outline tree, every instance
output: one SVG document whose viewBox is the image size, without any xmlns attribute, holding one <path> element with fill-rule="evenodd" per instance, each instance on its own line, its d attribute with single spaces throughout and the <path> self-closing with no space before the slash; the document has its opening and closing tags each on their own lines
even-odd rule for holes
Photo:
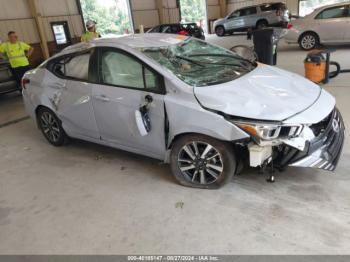
<svg viewBox="0 0 350 262">
<path fill-rule="evenodd" d="M 206 12 L 206 4 L 204 0 L 180 0 L 181 16 L 182 20 L 185 22 L 195 22 L 197 23 L 201 21 L 201 20 L 205 20 Z"/>
<path fill-rule="evenodd" d="M 124 34 L 127 28 L 131 32 L 131 23 L 128 14 L 127 10 L 123 10 L 120 0 L 115 0 L 115 5 L 109 7 L 103 6 L 99 0 L 80 0 L 84 19 L 85 21 L 92 20 L 97 22 L 97 30 L 100 34 L 104 35 L 109 34 Z"/>
</svg>

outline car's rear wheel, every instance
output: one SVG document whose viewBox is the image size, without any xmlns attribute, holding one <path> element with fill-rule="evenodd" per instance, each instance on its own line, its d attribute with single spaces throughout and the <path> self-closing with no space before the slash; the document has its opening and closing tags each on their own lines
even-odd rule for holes
<svg viewBox="0 0 350 262">
<path fill-rule="evenodd" d="M 175 141 L 171 154 L 171 168 L 175 177 L 180 184 L 191 187 L 207 189 L 216 189 L 221 187 L 230 181 L 236 170 L 236 160 L 232 144 L 214 139 L 206 136 L 193 134 L 184 136 Z"/>
<path fill-rule="evenodd" d="M 50 109 L 46 108 L 40 108 L 37 114 L 38 124 L 43 134 L 48 141 L 50 143 L 55 146 L 60 146 L 64 145 L 67 140 L 67 136 L 64 131 L 61 125 L 61 122 L 55 114 Z"/>
<path fill-rule="evenodd" d="M 303 34 L 299 41 L 299 46 L 304 50 L 311 50 L 315 48 L 319 45 L 319 40 L 318 35 L 312 32 L 308 32 L 304 34 Z"/>
<path fill-rule="evenodd" d="M 222 37 L 225 35 L 225 28 L 222 26 L 218 26 L 215 28 L 215 32 L 217 36 Z"/>
<path fill-rule="evenodd" d="M 257 22 L 256 27 L 258 29 L 262 29 L 267 27 L 268 26 L 268 22 L 265 20 L 261 20 Z"/>
</svg>

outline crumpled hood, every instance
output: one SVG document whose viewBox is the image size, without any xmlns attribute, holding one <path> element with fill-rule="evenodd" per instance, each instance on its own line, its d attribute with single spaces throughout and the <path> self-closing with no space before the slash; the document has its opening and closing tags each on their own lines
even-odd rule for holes
<svg viewBox="0 0 350 262">
<path fill-rule="evenodd" d="M 322 89 L 317 85 L 306 79 L 296 74 L 292 73 L 273 67 L 262 64 L 259 64 L 257 68 L 251 72 L 233 81 L 219 85 L 203 87 L 194 87 L 194 93 L 202 106 L 209 109 L 222 112 L 229 115 L 238 117 L 262 120 L 282 121 L 291 117 L 305 110 L 315 103 L 319 97 Z"/>
</svg>

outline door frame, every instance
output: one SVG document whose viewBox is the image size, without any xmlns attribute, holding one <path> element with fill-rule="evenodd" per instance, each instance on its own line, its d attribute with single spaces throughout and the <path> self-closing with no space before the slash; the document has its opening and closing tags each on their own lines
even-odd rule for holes
<svg viewBox="0 0 350 262">
<path fill-rule="evenodd" d="M 95 52 L 93 53 L 92 60 L 93 62 L 91 66 L 92 72 L 92 77 L 94 80 L 94 84 L 100 86 L 112 87 L 120 89 L 133 90 L 137 92 L 141 92 L 159 95 L 164 97 L 164 106 L 159 110 L 163 110 L 164 120 L 163 133 L 164 131 L 164 151 L 166 151 L 168 146 L 168 133 L 169 125 L 168 118 L 165 105 L 165 98 L 166 92 L 165 83 L 165 79 L 162 73 L 160 73 L 145 62 L 135 55 L 123 49 L 116 47 L 97 46 L 99 47 L 95 47 Z M 131 58 L 140 63 L 143 68 L 143 70 L 146 69 L 150 71 L 156 75 L 158 79 L 159 91 L 150 89 L 143 89 L 125 86 L 116 85 L 103 83 L 100 70 L 101 58 L 102 52 L 105 50 L 113 50 L 125 55 Z M 146 152 L 141 149 L 135 149 L 135 148 L 120 144 L 100 139 L 103 143 L 114 147 L 128 151 L 144 155 L 149 155 L 149 151 Z M 152 155 L 152 157 L 163 159 L 164 156 L 158 155 Z M 144 71 L 143 72 L 143 77 L 144 85 L 146 86 Z"/>
</svg>

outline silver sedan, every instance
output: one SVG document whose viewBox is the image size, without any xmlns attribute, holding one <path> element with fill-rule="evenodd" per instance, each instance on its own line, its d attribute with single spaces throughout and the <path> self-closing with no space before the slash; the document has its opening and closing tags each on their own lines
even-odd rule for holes
<svg viewBox="0 0 350 262">
<path fill-rule="evenodd" d="M 27 112 L 36 122 L 46 139 L 55 146 L 62 146 L 71 138 L 77 138 L 155 158 L 170 164 L 174 176 L 183 185 L 201 188 L 218 188 L 230 180 L 234 174 L 240 172 L 244 162 L 253 167 L 263 167 L 273 163 L 275 167 L 299 166 L 335 170 L 340 156 L 344 138 L 344 126 L 339 112 L 335 107 L 335 99 L 321 88 L 300 76 L 272 67 L 248 61 L 227 50 L 196 39 L 180 36 L 156 34 L 130 36 L 114 39 L 102 39 L 69 47 L 26 74 L 23 80 L 23 96 Z"/>
<path fill-rule="evenodd" d="M 322 7 L 317 9 L 310 14 L 302 18 L 293 21 L 289 28 L 287 35 L 285 36 L 285 40 L 289 43 L 299 43 L 300 47 L 305 50 L 310 50 L 321 44 L 350 44 L 350 3 L 343 3 L 341 4 L 336 4 Z"/>
</svg>

